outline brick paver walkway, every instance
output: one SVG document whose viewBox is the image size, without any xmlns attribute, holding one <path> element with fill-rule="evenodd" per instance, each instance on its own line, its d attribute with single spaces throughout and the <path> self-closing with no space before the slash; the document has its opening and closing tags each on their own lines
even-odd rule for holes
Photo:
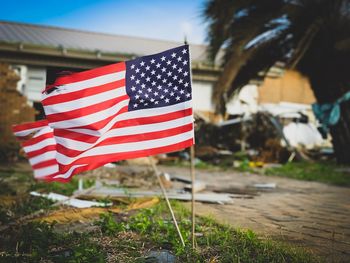
<svg viewBox="0 0 350 263">
<path fill-rule="evenodd" d="M 256 183 L 277 183 L 276 189 L 261 192 L 255 197 L 251 199 L 234 199 L 234 203 L 229 205 L 221 205 L 197 203 L 196 207 L 198 215 L 211 215 L 221 222 L 237 227 L 249 228 L 262 235 L 297 245 L 311 250 L 322 257 L 327 262 L 350 262 L 350 188 L 332 186 L 320 183 L 301 181 L 277 177 L 271 177 L 233 172 L 223 172 L 196 170 L 196 179 L 205 181 L 211 186 L 230 188 L 240 188 L 250 186 Z M 159 167 L 160 171 L 165 171 L 171 174 L 189 176 L 189 169 L 174 167 Z"/>
</svg>

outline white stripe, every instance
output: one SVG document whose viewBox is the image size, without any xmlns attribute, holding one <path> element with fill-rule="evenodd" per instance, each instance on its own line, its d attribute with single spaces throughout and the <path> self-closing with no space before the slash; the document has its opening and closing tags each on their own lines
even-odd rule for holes
<svg viewBox="0 0 350 263">
<path fill-rule="evenodd" d="M 122 108 L 128 105 L 129 101 L 129 99 L 124 100 L 118 103 L 112 107 L 105 110 L 101 111 L 88 115 L 72 119 L 65 120 L 57 122 L 51 122 L 50 125 L 52 128 L 61 129 L 70 128 L 88 125 L 91 124 L 101 121 L 109 117 L 114 115 Z"/>
<path fill-rule="evenodd" d="M 124 120 L 139 118 L 146 117 L 158 116 L 159 115 L 166 114 L 178 111 L 187 109 L 192 108 L 192 101 L 187 101 L 185 102 L 169 106 L 162 107 L 158 108 L 143 109 L 141 110 L 131 111 L 120 114 L 115 117 L 103 128 L 99 130 L 83 129 L 73 129 L 75 128 L 70 129 L 70 130 L 81 133 L 94 136 L 100 136 L 108 131 L 118 122 Z M 95 123 L 92 120 L 91 123 Z"/>
<path fill-rule="evenodd" d="M 59 166 L 58 168 L 58 163 L 57 165 L 49 166 L 44 168 L 36 169 L 34 171 L 34 177 L 37 178 L 41 178 L 58 172 Z"/>
<path fill-rule="evenodd" d="M 73 110 L 80 109 L 99 103 L 116 98 L 117 98 L 126 94 L 126 92 L 125 87 L 119 87 L 121 88 L 116 88 L 112 90 L 97 94 L 90 96 L 84 97 L 83 91 L 81 95 L 82 97 L 78 99 L 60 103 L 44 106 L 45 114 L 48 115 L 57 113 L 61 113 Z"/>
<path fill-rule="evenodd" d="M 32 166 L 41 162 L 42 162 L 54 159 L 56 158 L 56 151 L 49 151 L 47 152 L 46 152 L 37 156 L 30 158 L 29 161 Z"/>
<path fill-rule="evenodd" d="M 66 173 L 57 175 L 57 176 L 52 177 L 54 178 L 65 178 L 63 179 L 69 178 L 75 169 L 83 166 L 85 166 L 88 164 L 82 164 L 80 165 L 75 165 L 70 168 Z"/>
<path fill-rule="evenodd" d="M 168 129 L 180 127 L 189 124 L 193 123 L 193 115 L 188 116 L 164 122 L 149 124 L 113 129 L 109 131 L 104 134 L 94 143 L 88 143 L 66 138 L 56 136 L 55 139 L 57 143 L 62 145 L 69 149 L 81 151 L 85 151 L 90 148 L 109 138 L 117 136 L 132 135 L 137 135 L 150 132 L 156 132 Z"/>
<path fill-rule="evenodd" d="M 48 94 L 44 93 L 43 92 L 42 99 L 43 100 L 49 97 L 53 97 L 58 95 L 65 94 L 98 86 L 117 81 L 125 78 L 125 71 L 119 71 L 121 72 L 112 73 L 89 79 L 60 86 L 55 90 Z M 44 100 L 42 104 L 45 104 Z"/>
<path fill-rule="evenodd" d="M 38 150 L 50 145 L 56 145 L 56 140 L 55 142 L 54 138 L 48 138 L 46 139 L 41 141 L 35 144 L 29 146 L 23 147 L 24 151 L 27 153 L 29 153 L 33 151 Z"/>
<path fill-rule="evenodd" d="M 182 142 L 187 140 L 193 138 L 194 134 L 192 129 L 191 131 L 172 136 L 167 137 L 158 139 L 144 141 L 127 143 L 115 145 L 99 146 L 86 151 L 79 156 L 70 158 L 58 152 L 56 157 L 59 164 L 68 165 L 81 158 L 88 157 L 103 155 L 117 153 L 122 153 L 134 151 L 151 149 L 170 145 Z"/>
<path fill-rule="evenodd" d="M 34 138 L 38 137 L 45 134 L 52 134 L 53 137 L 53 129 L 51 127 L 47 126 L 43 128 L 41 128 L 41 130 L 36 133 L 33 137 Z"/>
<path fill-rule="evenodd" d="M 14 131 L 14 135 L 18 137 L 19 136 L 25 136 L 29 135 L 34 132 L 41 129 L 46 126 L 48 125 L 46 125 L 44 126 L 38 127 L 24 130 L 15 132 Z"/>
</svg>

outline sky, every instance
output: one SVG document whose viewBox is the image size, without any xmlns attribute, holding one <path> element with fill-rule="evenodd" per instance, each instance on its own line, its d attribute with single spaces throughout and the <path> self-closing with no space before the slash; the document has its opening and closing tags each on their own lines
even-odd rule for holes
<svg viewBox="0 0 350 263">
<path fill-rule="evenodd" d="M 31 0 L 13 0 L 11 1 L 1 1 L 0 16 L 0 20 L 21 22 L 34 24 L 47 25 L 123 35 L 136 36 L 158 39 L 177 41 L 183 41 L 185 34 L 189 43 L 200 44 L 205 42 L 205 26 L 201 17 L 201 11 L 206 0 L 143 0 L 99 0 L 59 0 L 39 0 L 35 1 Z"/>
</svg>

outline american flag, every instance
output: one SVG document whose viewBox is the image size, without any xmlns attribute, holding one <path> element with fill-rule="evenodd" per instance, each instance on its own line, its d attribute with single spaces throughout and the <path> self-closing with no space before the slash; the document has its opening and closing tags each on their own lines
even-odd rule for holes
<svg viewBox="0 0 350 263">
<path fill-rule="evenodd" d="M 54 139 L 53 130 L 48 126 L 48 122 L 45 120 L 40 121 L 15 125 L 12 128 L 16 138 L 20 141 L 24 151 L 31 165 L 34 172 L 34 177 L 37 179 L 51 181 L 53 177 L 58 174 L 58 164 L 56 160 L 56 143 Z"/>
<path fill-rule="evenodd" d="M 108 162 L 146 156 L 180 150 L 190 146 L 194 143 L 189 48 L 185 45 L 153 55 L 135 59 L 57 78 L 53 86 L 44 92 L 42 102 L 49 125 L 54 129 L 54 137 L 57 144 L 57 153 L 56 158 L 59 165 L 60 174 L 56 178 L 68 179 L 74 174 L 96 168 Z"/>
</svg>

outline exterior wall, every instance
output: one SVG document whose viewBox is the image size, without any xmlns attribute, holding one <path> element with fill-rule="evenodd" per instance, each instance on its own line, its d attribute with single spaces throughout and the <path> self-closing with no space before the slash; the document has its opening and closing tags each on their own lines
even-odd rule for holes
<svg viewBox="0 0 350 263">
<path fill-rule="evenodd" d="M 214 108 L 211 100 L 212 96 L 213 83 L 209 82 L 201 82 L 193 81 L 192 91 L 193 93 L 193 106 L 194 110 L 209 112 L 213 112 Z"/>
<path fill-rule="evenodd" d="M 26 85 L 24 89 L 24 93 L 27 97 L 29 101 L 38 102 L 42 101 L 41 100 L 41 93 L 44 88 L 45 88 L 46 82 L 46 69 L 43 67 L 34 67 L 30 66 L 32 67 L 28 67 L 27 74 Z"/>
<path fill-rule="evenodd" d="M 278 78 L 271 78 L 267 77 L 259 88 L 259 104 L 271 103 L 288 102 L 303 104 L 313 104 L 316 100 L 310 86 L 308 79 L 304 77 L 299 73 L 295 71 L 286 71 L 282 77 Z"/>
</svg>

